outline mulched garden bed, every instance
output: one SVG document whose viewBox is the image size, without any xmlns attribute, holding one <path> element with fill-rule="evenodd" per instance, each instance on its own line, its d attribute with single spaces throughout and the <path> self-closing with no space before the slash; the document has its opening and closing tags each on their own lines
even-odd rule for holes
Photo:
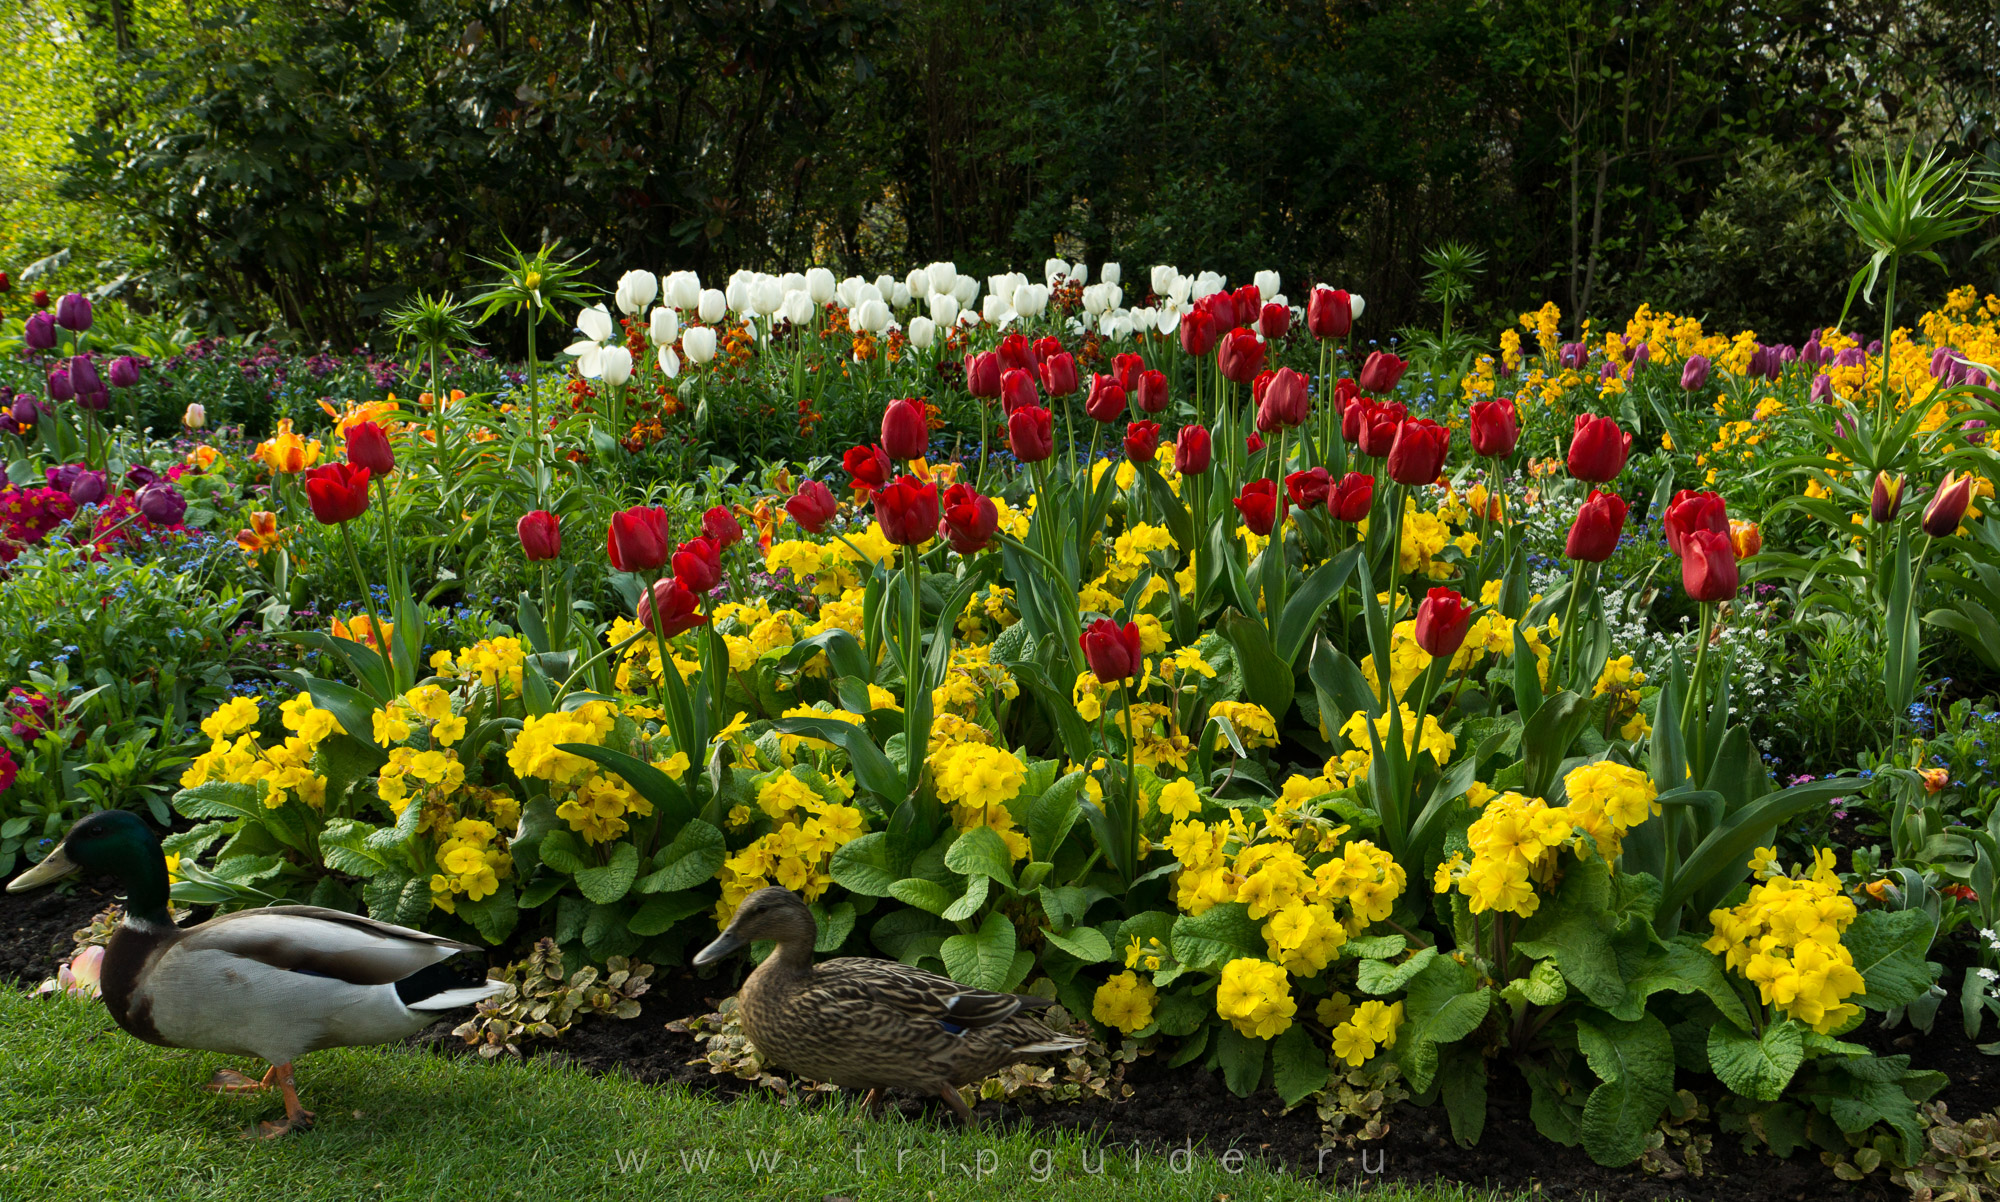
<svg viewBox="0 0 2000 1202">
<path fill-rule="evenodd" d="M 1070 1104 L 979 1105 L 982 1119 L 1046 1129 L 1097 1133 L 1107 1145 L 1140 1146 L 1161 1154 L 1189 1143 L 1214 1155 L 1236 1148 L 1334 1186 L 1444 1180 L 1558 1198 L 1625 1200 L 1684 1199 L 1721 1202 L 1793 1202 L 1817 1197 L 1891 1202 L 1908 1196 L 1881 1171 L 1859 1184 L 1841 1181 L 1809 1150 L 1787 1159 L 1742 1153 L 1735 1138 L 1715 1131 L 1703 1176 L 1671 1179 L 1635 1168 L 1608 1169 L 1539 1135 L 1528 1116 L 1528 1088 L 1516 1073 L 1494 1074 L 1486 1133 L 1478 1146 L 1464 1149 L 1452 1142 L 1442 1108 L 1391 1107 L 1387 1135 L 1357 1148 L 1322 1148 L 1320 1123 L 1310 1104 L 1286 1114 L 1272 1093 L 1239 1100 L 1214 1075 L 1191 1068 L 1168 1069 L 1162 1057 L 1144 1057 L 1126 1069 L 1135 1095 L 1120 1101 L 1092 1099 Z M 734 1076 L 711 1074 L 692 1035 L 666 1029 L 669 1022 L 712 1012 L 737 983 L 736 973 L 703 980 L 684 969 L 660 974 L 635 1020 L 584 1019 L 558 1043 L 530 1044 L 528 1055 L 563 1057 L 591 1071 L 624 1072 L 647 1084 L 673 1080 L 724 1102 L 757 1087 Z M 109 882 L 26 896 L 0 894 L 0 978 L 31 986 L 50 974 L 70 945 L 70 935 L 112 900 Z M 1959 1119 L 2000 1106 L 2000 1059 L 1979 1053 L 1951 1014 L 1942 1014 L 1930 1034 L 1872 1031 L 1862 1038 L 1880 1051 L 1908 1053 L 1918 1067 L 1945 1070 L 1952 1083 L 1939 1097 Z M 453 1055 L 469 1050 L 452 1032 L 456 1017 L 412 1038 L 412 1044 Z M 943 1125 L 953 1121 L 941 1103 L 902 1095 L 894 1100 L 904 1114 Z"/>
</svg>

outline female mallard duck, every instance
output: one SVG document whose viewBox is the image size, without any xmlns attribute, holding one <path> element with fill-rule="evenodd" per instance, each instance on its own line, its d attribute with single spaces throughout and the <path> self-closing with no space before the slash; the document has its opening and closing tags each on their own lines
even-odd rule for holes
<svg viewBox="0 0 2000 1202">
<path fill-rule="evenodd" d="M 743 1030 L 765 1061 L 813 1080 L 870 1091 L 864 1103 L 875 1109 L 887 1088 L 902 1088 L 942 1097 L 967 1125 L 974 1117 L 956 1089 L 1028 1057 L 1081 1048 L 1083 1039 L 1057 1034 L 1021 1011 L 1048 1006 L 1048 999 L 969 988 L 938 975 L 896 962 L 869 958 L 841 958 L 813 965 L 816 924 L 807 906 L 788 890 L 770 886 L 746 897 L 724 932 L 694 958 L 694 965 L 707 965 L 758 940 L 774 941 L 777 948 L 752 971 L 739 990 L 737 1010 Z"/>
<path fill-rule="evenodd" d="M 8 892 L 31 890 L 80 869 L 116 877 L 127 892 L 126 914 L 107 947 L 101 974 L 101 993 L 115 1021 L 130 1034 L 153 1044 L 263 1058 L 273 1067 L 260 1079 L 224 1068 L 203 1087 L 213 1092 L 245 1093 L 276 1087 L 282 1092 L 286 1118 L 257 1128 L 266 1138 L 309 1127 L 315 1118 L 298 1103 L 291 1063 L 301 1054 L 329 1047 L 377 1044 L 405 1038 L 437 1020 L 435 1012 L 471 1005 L 504 989 L 501 982 L 468 983 L 439 963 L 473 946 L 326 908 L 282 906 L 234 912 L 184 930 L 173 925 L 168 913 L 169 882 L 160 842 L 136 815 L 107 810 L 78 821 L 51 856 L 10 883 Z"/>
</svg>

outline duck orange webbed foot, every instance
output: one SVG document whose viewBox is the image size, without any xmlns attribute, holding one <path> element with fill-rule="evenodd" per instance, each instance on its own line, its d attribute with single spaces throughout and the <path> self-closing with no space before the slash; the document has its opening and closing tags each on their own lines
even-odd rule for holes
<svg viewBox="0 0 2000 1202">
<path fill-rule="evenodd" d="M 275 1066 L 261 1079 L 230 1069 L 218 1069 L 201 1088 L 208 1092 L 227 1095 L 255 1093 L 271 1088 L 277 1083 Z"/>
<path fill-rule="evenodd" d="M 276 1083 L 282 1093 L 286 1114 L 284 1119 L 263 1121 L 244 1133 L 244 1138 L 272 1139 L 294 1132 L 309 1130 L 314 1124 L 316 1116 L 303 1108 L 296 1093 L 292 1067 L 288 1063 L 273 1067 L 265 1080 Z"/>
</svg>

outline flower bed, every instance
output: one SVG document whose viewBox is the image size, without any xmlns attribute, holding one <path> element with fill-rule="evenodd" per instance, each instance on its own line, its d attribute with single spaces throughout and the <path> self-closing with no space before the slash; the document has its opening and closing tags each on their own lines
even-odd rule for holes
<svg viewBox="0 0 2000 1202">
<path fill-rule="evenodd" d="M 1404 1092 L 1468 1147 L 1530 1122 L 1599 1164 L 1695 1173 L 1716 1141 L 1883 1177 L 1922 1163 L 1944 1077 L 1889 1044 L 1890 1032 L 1954 1024 L 1976 1040 L 1995 1001 L 1992 782 L 1985 769 L 2000 572 L 1985 424 L 2000 347 L 2000 300 L 1968 291 L 1877 345 L 1828 327 L 1793 349 L 1643 309 L 1621 328 L 1564 343 L 1554 307 L 1523 315 L 1489 356 L 1412 364 L 1355 339 L 1362 300 L 1322 285 L 1293 305 L 1273 272 L 1237 289 L 1158 267 L 1130 306 L 1119 273 L 1051 262 L 1041 283 L 932 265 L 899 281 L 740 274 L 722 288 L 628 272 L 608 307 L 583 307 L 563 373 L 530 359 L 516 393 L 328 404 L 329 430 L 280 423 L 256 448 L 190 447 L 193 531 L 242 525 L 231 578 L 263 598 L 257 625 L 295 653 L 161 721 L 188 739 L 168 844 L 181 903 L 229 907 L 309 899 L 518 951 L 546 937 L 568 971 L 617 959 L 676 967 L 758 887 L 791 888 L 812 904 L 822 951 L 894 956 L 984 988 L 1041 991 L 1108 1047 L 1345 1122 L 1356 1089 Z M 104 556 L 104 497 L 78 498 L 75 481 L 159 451 L 59 403 L 40 411 L 23 448 L 83 511 L 37 529 L 33 579 L 68 579 L 49 547 Z M 704 440 L 780 396 L 805 414 L 835 375 L 877 415 L 878 436 L 831 460 L 716 465 Z M 523 256 L 479 302 L 491 318 L 586 301 L 573 263 Z M 91 322 L 71 309 L 27 340 L 74 363 Z M 81 712 L 103 701 L 44 671 L 27 683 Z M 66 764 L 68 739 L 17 729 L 10 746 Z M 706 460 L 706 476 L 647 478 Z"/>
</svg>

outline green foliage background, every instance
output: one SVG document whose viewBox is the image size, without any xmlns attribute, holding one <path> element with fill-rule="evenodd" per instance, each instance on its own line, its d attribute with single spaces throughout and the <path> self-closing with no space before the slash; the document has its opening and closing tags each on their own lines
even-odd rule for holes
<svg viewBox="0 0 2000 1202">
<path fill-rule="evenodd" d="M 469 283 L 498 241 L 563 240 L 613 273 L 628 266 L 789 269 L 813 261 L 872 274 L 948 257 L 968 271 L 1031 267 L 1047 256 L 1124 261 L 1135 301 L 1148 263 L 1337 280 L 1366 294 L 1383 328 L 1427 318 L 1417 252 L 1451 237 L 1493 250 L 1473 325 L 1552 296 L 1571 314 L 1624 312 L 1643 300 L 1793 339 L 1835 312 L 1853 247 L 1831 213 L 1825 183 L 1847 153 L 1910 137 L 2000 163 L 2000 18 L 1984 0 L 1697 0 L 1669 7 L 1630 0 L 1259 0 L 1253 4 L 967 0 L 17 0 L 0 21 L 15 47 L 0 65 L 0 111 L 11 133 L 0 157 L 0 268 L 69 249 L 72 267 L 223 331 L 278 326 L 309 342 L 354 343 L 413 286 Z M 1959 280 L 1984 232 L 1948 257 Z M 1927 300 L 1947 275 L 1909 282 Z"/>
</svg>

